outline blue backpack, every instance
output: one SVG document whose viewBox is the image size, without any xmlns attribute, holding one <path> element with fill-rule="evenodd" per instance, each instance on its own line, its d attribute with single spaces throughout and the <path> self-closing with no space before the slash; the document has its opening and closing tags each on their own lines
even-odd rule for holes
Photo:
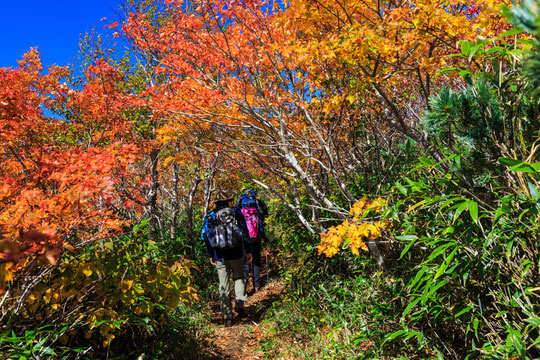
<svg viewBox="0 0 540 360">
<path fill-rule="evenodd" d="M 256 196 L 254 196 L 247 194 L 243 194 L 241 202 L 241 208 L 249 208 L 251 207 L 258 208 L 258 202 Z"/>
</svg>

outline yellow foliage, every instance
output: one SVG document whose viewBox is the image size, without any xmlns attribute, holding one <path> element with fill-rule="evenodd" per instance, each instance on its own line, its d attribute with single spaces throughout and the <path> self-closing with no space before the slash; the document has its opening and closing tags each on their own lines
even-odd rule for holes
<svg viewBox="0 0 540 360">
<path fill-rule="evenodd" d="M 6 262 L 8 263 L 0 264 L 0 293 L 3 293 L 4 288 L 6 283 L 13 280 L 13 273 L 10 269 L 13 265 L 14 264 L 10 262 Z"/>
<path fill-rule="evenodd" d="M 91 254 L 71 259 L 60 264 L 49 277 L 35 287 L 28 296 L 22 314 L 23 318 L 52 319 L 60 317 L 67 311 L 74 311 L 71 320 L 80 322 L 83 326 L 81 331 L 68 336 L 84 336 L 89 339 L 94 338 L 101 346 L 106 346 L 123 332 L 139 324 L 134 318 L 141 315 L 150 319 L 148 325 L 157 328 L 168 310 L 172 310 L 181 304 L 188 305 L 200 299 L 192 285 L 191 272 L 196 266 L 187 259 L 172 261 L 159 258 L 148 259 L 148 251 L 145 256 L 135 257 L 131 255 L 141 250 L 142 244 L 132 243 L 122 251 L 114 250 L 106 247 Z M 6 274 L 13 274 L 8 270 L 12 263 L 0 264 L 0 276 L 3 269 Z M 129 261 L 125 260 L 130 255 Z"/>
<path fill-rule="evenodd" d="M 385 205 L 386 200 L 380 198 L 370 201 L 365 197 L 356 202 L 351 208 L 349 214 L 351 220 L 330 228 L 326 233 L 321 233 L 321 243 L 317 246 L 319 255 L 324 254 L 328 257 L 332 257 L 336 254 L 343 243 L 347 244 L 350 247 L 352 254 L 359 255 L 359 248 L 368 252 L 368 248 L 363 239 L 375 240 L 380 237 L 382 232 L 389 227 L 389 223 L 387 220 L 381 221 L 364 221 L 368 216 L 374 213 L 379 213 L 381 208 Z"/>
<path fill-rule="evenodd" d="M 133 281 L 131 280 L 123 280 L 121 284 L 121 291 L 124 293 L 131 289 L 131 288 L 133 285 Z"/>
</svg>

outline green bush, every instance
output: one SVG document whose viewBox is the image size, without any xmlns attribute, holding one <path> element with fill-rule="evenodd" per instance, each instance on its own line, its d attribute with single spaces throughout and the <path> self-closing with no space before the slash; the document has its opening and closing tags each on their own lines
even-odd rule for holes
<svg viewBox="0 0 540 360">
<path fill-rule="evenodd" d="M 539 198 L 522 194 L 509 194 L 507 188 L 499 186 L 499 190 L 489 194 L 497 198 L 486 203 L 482 198 L 482 194 L 468 189 L 451 175 L 434 166 L 423 166 L 396 186 L 394 205 L 391 211 L 394 223 L 398 226 L 396 238 L 403 244 L 400 261 L 408 265 L 411 273 L 403 277 L 406 291 L 407 305 L 402 314 L 403 329 L 388 335 L 387 340 L 414 338 L 419 346 L 433 347 L 442 355 L 461 358 L 471 355 L 505 359 L 512 356 L 533 359 L 538 353 L 538 309 L 540 296 L 536 293 L 537 277 L 534 268 L 538 265 Z M 537 188 L 530 182 L 531 190 Z"/>
<path fill-rule="evenodd" d="M 182 304 L 191 304 L 199 298 L 192 282 L 193 263 L 185 259 L 168 258 L 155 243 L 148 240 L 143 226 L 136 226 L 132 235 L 101 241 L 93 246 L 87 247 L 83 253 L 66 254 L 56 268 L 40 268 L 34 282 L 14 282 L 10 290 L 11 297 L 4 304 L 5 308 L 18 309 L 17 300 L 23 298 L 22 310 L 18 313 L 14 310 L 0 337 L 0 350 L 4 355 L 15 358 L 33 356 L 39 351 L 45 354 L 61 356 L 70 352 L 85 351 L 88 355 L 111 356 L 136 352 L 138 347 L 151 341 L 169 322 L 169 312 Z"/>
</svg>

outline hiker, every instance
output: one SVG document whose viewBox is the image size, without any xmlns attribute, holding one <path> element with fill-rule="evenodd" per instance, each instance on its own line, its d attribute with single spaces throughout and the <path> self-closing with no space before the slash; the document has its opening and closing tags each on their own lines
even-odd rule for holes
<svg viewBox="0 0 540 360">
<path fill-rule="evenodd" d="M 246 283 L 242 272 L 244 259 L 249 263 L 252 259 L 251 246 L 244 217 L 238 209 L 229 205 L 233 198 L 223 191 L 219 191 L 215 197 L 215 208 L 205 217 L 201 235 L 202 240 L 206 243 L 211 264 L 216 267 L 219 280 L 219 290 L 224 324 L 227 328 L 232 325 L 233 316 L 230 295 L 230 282 L 229 278 L 232 274 L 235 291 L 235 309 L 239 318 L 246 316 L 244 304 L 247 298 L 246 291 Z"/>
<path fill-rule="evenodd" d="M 256 190 L 250 189 L 241 195 L 237 202 L 236 208 L 239 208 L 244 216 L 249 234 L 252 252 L 252 262 L 246 261 L 244 263 L 244 275 L 247 282 L 249 281 L 249 274 L 251 269 L 251 265 L 253 265 L 253 288 L 254 292 L 260 291 L 261 285 L 260 281 L 261 261 L 261 240 L 268 241 L 265 231 L 264 224 L 265 217 L 268 215 L 268 209 L 266 205 L 257 195 Z"/>
</svg>

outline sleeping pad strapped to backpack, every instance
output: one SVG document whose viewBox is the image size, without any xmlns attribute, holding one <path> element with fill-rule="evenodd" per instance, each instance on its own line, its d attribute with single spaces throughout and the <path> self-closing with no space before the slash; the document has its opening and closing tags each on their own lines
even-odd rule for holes
<svg viewBox="0 0 540 360">
<path fill-rule="evenodd" d="M 235 248 L 242 245 L 242 241 L 246 232 L 242 228 L 238 226 L 235 215 L 235 210 L 229 206 L 216 211 L 214 216 L 210 215 L 210 224 L 208 235 L 208 241 L 213 248 L 224 249 L 228 249 Z"/>
</svg>

